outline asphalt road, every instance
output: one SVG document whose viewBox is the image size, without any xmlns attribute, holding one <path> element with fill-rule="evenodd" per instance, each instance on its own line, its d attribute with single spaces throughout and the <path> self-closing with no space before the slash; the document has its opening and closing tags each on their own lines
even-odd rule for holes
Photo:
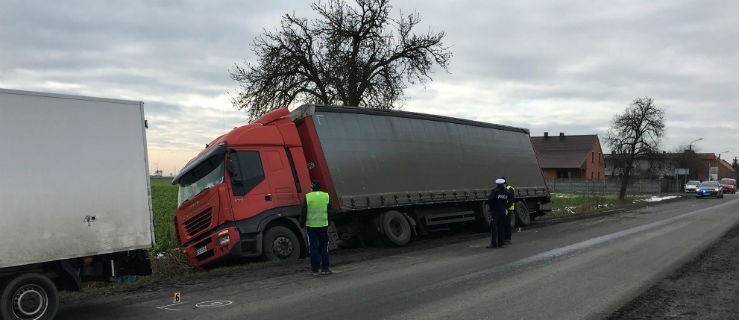
<svg viewBox="0 0 739 320">
<path fill-rule="evenodd" d="M 661 279 L 695 257 L 739 222 L 739 195 L 728 195 L 723 199 L 687 199 L 648 207 L 633 211 L 531 228 L 514 234 L 513 245 L 500 249 L 485 249 L 487 240 L 481 239 L 355 263 L 337 266 L 332 276 L 313 277 L 305 273 L 258 279 L 236 274 L 220 280 L 175 289 L 181 293 L 181 303 L 173 304 L 173 290 L 159 290 L 98 298 L 62 305 L 56 318 L 61 319 L 365 319 L 591 319 L 604 318 Z"/>
</svg>

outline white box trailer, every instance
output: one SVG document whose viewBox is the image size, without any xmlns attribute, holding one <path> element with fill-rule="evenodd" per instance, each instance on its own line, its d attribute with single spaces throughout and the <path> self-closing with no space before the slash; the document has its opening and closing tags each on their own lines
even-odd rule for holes
<svg viewBox="0 0 739 320">
<path fill-rule="evenodd" d="M 79 290 L 84 280 L 105 280 L 125 274 L 142 275 L 152 273 L 145 249 L 152 248 L 154 242 L 143 102 L 0 89 L 0 145 L 4 149 L 0 158 L 0 217 L 0 240 L 3 244 L 0 254 L 0 286 L 1 292 L 0 319 L 41 319 L 54 317 L 58 303 L 57 288 Z"/>
</svg>

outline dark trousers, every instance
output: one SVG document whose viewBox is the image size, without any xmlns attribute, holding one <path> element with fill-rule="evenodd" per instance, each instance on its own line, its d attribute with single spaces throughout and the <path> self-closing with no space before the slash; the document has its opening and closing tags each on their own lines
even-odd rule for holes
<svg viewBox="0 0 739 320">
<path fill-rule="evenodd" d="M 325 271 L 329 271 L 329 260 L 328 243 L 329 239 L 328 234 L 328 227 L 307 227 L 307 232 L 310 248 L 311 267 L 313 272 Z"/>
<path fill-rule="evenodd" d="M 491 246 L 496 247 L 502 247 L 504 243 L 504 234 L 505 214 L 494 214 L 491 223 Z"/>
<path fill-rule="evenodd" d="M 513 217 L 514 213 L 513 210 L 508 210 L 508 214 L 506 216 L 505 214 L 504 225 L 504 239 L 509 241 L 511 240 L 512 232 L 511 223 L 511 219 L 516 219 Z"/>
</svg>

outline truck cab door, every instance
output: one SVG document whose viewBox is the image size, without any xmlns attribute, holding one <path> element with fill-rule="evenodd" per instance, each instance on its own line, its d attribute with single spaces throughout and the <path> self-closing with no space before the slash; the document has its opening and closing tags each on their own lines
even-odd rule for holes
<svg viewBox="0 0 739 320">
<path fill-rule="evenodd" d="M 264 147 L 257 150 L 231 150 L 229 154 L 229 168 L 232 192 L 232 207 L 235 221 L 251 217 L 270 209 L 300 204 L 292 171 L 284 148 L 274 147 Z"/>
<path fill-rule="evenodd" d="M 258 150 L 229 150 L 228 168 L 231 191 L 231 207 L 233 214 L 233 220 L 237 221 L 252 217 L 266 210 L 271 205 L 270 196 L 270 188 L 266 180 L 261 154 Z"/>
</svg>

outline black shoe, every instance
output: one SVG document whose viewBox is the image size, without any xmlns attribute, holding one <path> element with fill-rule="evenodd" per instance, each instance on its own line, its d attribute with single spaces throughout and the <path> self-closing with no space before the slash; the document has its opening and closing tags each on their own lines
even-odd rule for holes
<svg viewBox="0 0 739 320">
<path fill-rule="evenodd" d="M 499 246 L 493 245 L 490 245 L 486 246 L 486 248 L 496 248 Z"/>
<path fill-rule="evenodd" d="M 504 244 L 510 245 L 511 244 L 511 240 L 505 240 Z"/>
</svg>

